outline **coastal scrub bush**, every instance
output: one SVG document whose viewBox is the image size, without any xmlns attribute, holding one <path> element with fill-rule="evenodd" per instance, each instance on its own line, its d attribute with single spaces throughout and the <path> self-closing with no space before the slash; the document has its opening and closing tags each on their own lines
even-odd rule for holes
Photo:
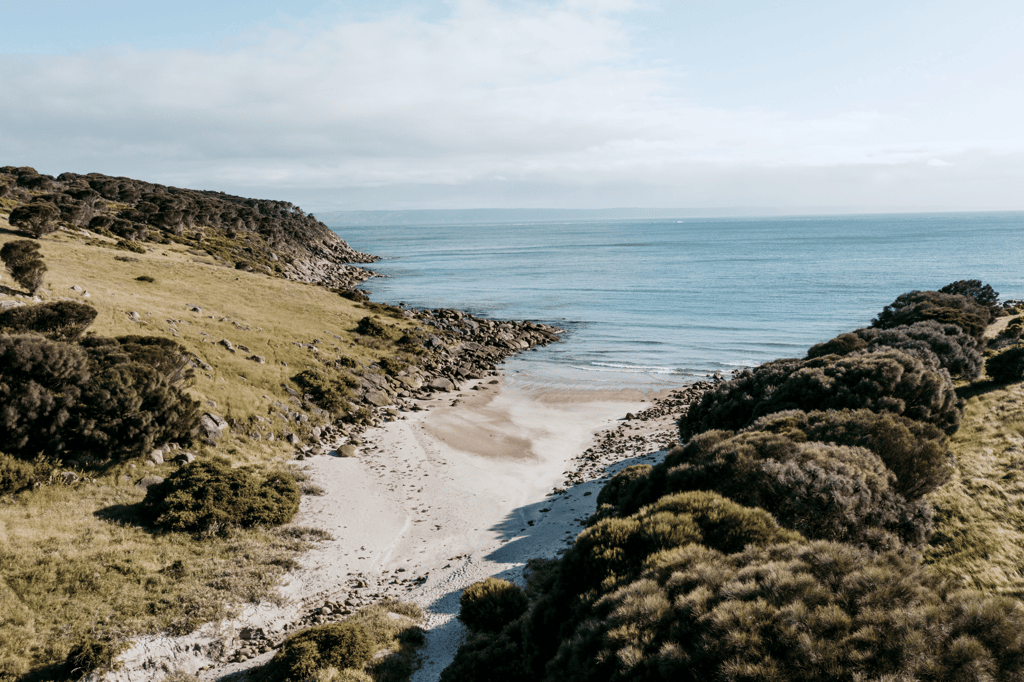
<svg viewBox="0 0 1024 682">
<path fill-rule="evenodd" d="M 860 352 L 845 356 L 828 355 L 807 360 L 780 360 L 749 370 L 705 393 L 678 421 L 681 440 L 686 441 L 695 434 L 711 429 L 739 430 L 763 415 L 791 409 L 868 409 L 878 412 L 886 411 L 935 425 L 948 433 L 954 432 L 962 419 L 963 402 L 957 398 L 947 371 L 931 369 L 921 360 L 898 350 L 891 349 L 877 352 Z"/>
<path fill-rule="evenodd" d="M 384 340 L 395 340 L 399 335 L 397 330 L 393 327 L 386 324 L 377 317 L 367 316 L 361 319 L 357 326 L 357 332 L 366 336 L 370 336 Z"/>
<path fill-rule="evenodd" d="M 524 628 L 513 625 L 498 633 L 481 632 L 467 639 L 459 648 L 451 664 L 442 671 L 438 682 L 465 682 L 474 680 L 492 682 L 534 682 L 539 679 L 532 672 L 526 664 L 526 652 L 524 648 Z"/>
<path fill-rule="evenodd" d="M 866 448 L 877 455 L 896 478 L 893 488 L 908 500 L 916 499 L 934 490 L 948 481 L 952 471 L 952 458 L 943 432 L 933 426 L 885 412 L 876 413 L 864 409 L 860 410 L 836 410 L 805 412 L 792 410 L 761 417 L 743 431 L 761 431 L 780 434 L 796 442 L 813 441 Z"/>
<path fill-rule="evenodd" d="M 1018 345 L 989 358 L 986 362 L 985 368 L 987 373 L 992 380 L 1001 383 L 1008 383 L 1021 381 L 1024 377 L 1024 346 Z"/>
<path fill-rule="evenodd" d="M 998 303 L 999 294 L 991 286 L 976 279 L 969 280 L 959 280 L 946 285 L 939 289 L 941 293 L 967 296 L 975 301 L 979 305 L 990 309 L 995 307 Z"/>
<path fill-rule="evenodd" d="M 343 622 L 320 625 L 310 628 L 289 637 L 263 670 L 270 680 L 305 680 L 321 669 L 332 667 L 340 671 L 346 669 L 360 669 L 369 661 L 373 651 L 372 639 L 364 628 L 354 623 Z"/>
<path fill-rule="evenodd" d="M 309 396 L 313 403 L 337 416 L 347 414 L 350 409 L 349 399 L 353 397 L 353 390 L 359 386 L 359 381 L 345 371 L 329 372 L 319 368 L 309 368 L 294 376 L 293 380 L 300 388 L 304 394 Z"/>
<path fill-rule="evenodd" d="M 0 249 L 0 258 L 14 280 L 32 295 L 42 286 L 43 278 L 47 268 L 41 257 L 39 244 L 30 240 L 16 240 L 3 245 Z"/>
<path fill-rule="evenodd" d="M 84 679 L 88 674 L 98 671 L 108 671 L 117 670 L 119 666 L 115 659 L 129 647 L 130 642 L 123 640 L 115 640 L 110 638 L 87 635 L 81 638 L 70 650 L 64 662 L 64 673 L 74 679 Z"/>
<path fill-rule="evenodd" d="M 60 218 L 61 214 L 60 210 L 52 204 L 47 202 L 36 202 L 25 205 L 19 206 L 12 211 L 8 219 L 11 226 L 17 228 L 30 235 L 37 238 L 54 231 L 58 228 L 57 222 Z"/>
<path fill-rule="evenodd" d="M 209 534 L 230 526 L 249 527 L 260 525 L 279 525 L 289 522 L 298 511 L 300 491 L 293 477 L 287 472 L 262 473 L 251 467 L 232 468 L 228 465 L 212 461 L 192 462 L 177 470 L 160 483 L 150 487 L 142 505 L 148 516 L 157 524 L 170 530 L 196 532 Z"/>
<path fill-rule="evenodd" d="M 151 367 L 163 376 L 167 383 L 173 386 L 188 385 L 195 375 L 191 368 L 187 349 L 172 339 L 164 337 L 152 336 L 126 335 L 115 338 L 121 349 L 132 361 Z"/>
<path fill-rule="evenodd" d="M 12 494 L 30 486 L 34 482 L 35 467 L 30 463 L 0 452 L 0 495 Z"/>
<path fill-rule="evenodd" d="M 69 420 L 78 404 L 82 389 L 90 377 L 88 357 L 82 349 L 74 345 L 56 342 L 34 335 L 0 335 L 0 442 L 8 453 L 24 459 L 31 459 L 40 453 L 55 454 L 62 449 L 65 425 Z"/>
<path fill-rule="evenodd" d="M 506 625 L 521 616 L 527 610 L 528 600 L 521 588 L 506 580 L 490 577 L 485 580 L 474 583 L 466 588 L 460 598 L 460 610 L 457 618 L 470 629 L 476 631 L 498 632 Z"/>
<path fill-rule="evenodd" d="M 547 674 L 535 677 L 549 682 L 582 682 L 596 680 L 785 680 L 795 682 L 834 680 L 986 679 L 1010 682 L 1024 673 L 1024 609 L 1014 599 L 956 590 L 913 558 L 897 553 L 879 553 L 834 542 L 752 546 L 740 554 L 727 555 L 693 544 L 652 556 L 648 569 L 640 578 L 600 597 L 584 618 L 564 634 L 552 660 L 533 665 Z M 540 633 L 526 632 L 528 645 Z M 485 680 L 486 674 L 462 679 Z"/>
<path fill-rule="evenodd" d="M 969 335 L 980 341 L 985 329 L 992 319 L 992 312 L 965 295 L 941 293 L 934 291 L 919 291 L 915 290 L 901 295 L 892 303 L 886 306 L 883 310 L 872 322 L 871 327 L 885 329 L 912 324 L 916 322 L 931 320 L 945 324 L 954 324 L 960 327 Z"/>
<path fill-rule="evenodd" d="M 11 334 L 37 333 L 56 341 L 73 341 L 79 338 L 92 323 L 97 315 L 97 310 L 88 305 L 73 301 L 57 301 L 33 305 L 21 306 L 0 311 L 0 333 Z"/>
<path fill-rule="evenodd" d="M 846 355 L 863 349 L 867 347 L 867 342 L 855 333 L 843 333 L 829 341 L 813 345 L 809 350 L 806 357 L 809 358 L 815 358 L 827 355 Z"/>
</svg>

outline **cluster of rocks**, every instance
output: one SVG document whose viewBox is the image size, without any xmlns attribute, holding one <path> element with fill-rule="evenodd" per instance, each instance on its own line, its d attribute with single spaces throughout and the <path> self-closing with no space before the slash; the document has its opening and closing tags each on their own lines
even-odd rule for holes
<svg viewBox="0 0 1024 682">
<path fill-rule="evenodd" d="M 669 449 L 678 443 L 678 435 L 675 424 L 679 416 L 684 413 L 690 404 L 698 400 L 708 390 L 712 389 L 723 380 L 719 374 L 710 381 L 698 382 L 674 391 L 663 397 L 655 399 L 651 407 L 638 413 L 627 413 L 623 421 L 600 436 L 596 444 L 573 459 L 573 467 L 565 472 L 566 478 L 561 487 L 555 488 L 552 494 L 564 494 L 569 487 L 604 477 L 608 466 L 624 459 L 648 455 L 652 452 Z M 640 433 L 629 433 L 640 428 Z"/>
</svg>

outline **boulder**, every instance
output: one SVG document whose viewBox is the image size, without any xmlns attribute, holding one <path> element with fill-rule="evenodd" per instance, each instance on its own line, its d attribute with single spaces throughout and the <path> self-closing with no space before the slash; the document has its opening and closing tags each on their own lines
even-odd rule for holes
<svg viewBox="0 0 1024 682">
<path fill-rule="evenodd" d="M 259 364 L 265 364 L 266 362 L 265 357 L 258 355 L 253 355 L 247 358 Z"/>
<path fill-rule="evenodd" d="M 388 398 L 386 394 L 381 391 L 372 390 L 365 393 L 364 399 L 368 402 L 378 407 L 388 404 Z"/>
<path fill-rule="evenodd" d="M 337 449 L 338 456 L 343 457 L 355 457 L 357 454 L 357 449 L 355 445 L 351 444 L 346 444 Z"/>
<path fill-rule="evenodd" d="M 222 437 L 224 432 L 229 428 L 227 422 L 222 418 L 216 415 L 209 413 L 204 413 L 200 419 L 200 426 L 203 434 L 210 440 L 215 441 Z"/>
<path fill-rule="evenodd" d="M 219 343 L 221 345 L 231 352 L 235 352 L 235 347 L 230 341 L 226 339 L 222 339 Z"/>
<path fill-rule="evenodd" d="M 190 452 L 183 452 L 175 457 L 174 460 L 176 463 L 182 466 L 192 463 L 196 459 L 194 454 Z"/>
<path fill-rule="evenodd" d="M 434 390 L 443 391 L 451 391 L 455 389 L 454 383 L 450 380 L 444 377 L 438 377 L 429 382 L 428 386 Z"/>
<path fill-rule="evenodd" d="M 163 464 L 164 462 L 163 451 L 158 448 L 154 449 L 148 454 L 147 459 L 155 464 Z"/>
<path fill-rule="evenodd" d="M 164 482 L 164 478 L 160 476 L 152 474 L 148 474 L 135 483 L 136 487 L 147 491 L 151 486 Z"/>
</svg>

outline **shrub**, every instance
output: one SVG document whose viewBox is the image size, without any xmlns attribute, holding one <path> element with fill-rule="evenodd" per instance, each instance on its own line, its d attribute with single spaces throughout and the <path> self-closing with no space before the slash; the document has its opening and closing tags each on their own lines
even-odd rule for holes
<svg viewBox="0 0 1024 682">
<path fill-rule="evenodd" d="M 865 448 L 836 445 L 818 442 L 795 442 L 782 435 L 755 431 L 723 439 L 716 433 L 698 436 L 685 446 L 672 452 L 664 461 L 665 493 L 692 490 L 712 490 L 743 505 L 763 508 L 773 515 L 781 526 L 795 530 L 809 538 L 850 541 L 889 542 L 880 532 L 891 533 L 910 544 L 921 544 L 930 528 L 932 511 L 927 505 L 908 501 L 895 491 L 895 478 L 876 455 Z"/>
<path fill-rule="evenodd" d="M 137 276 L 136 281 L 148 283 L 155 283 L 156 279 L 149 275 L 142 275 L 138 277 Z"/>
<path fill-rule="evenodd" d="M 190 366 L 188 350 L 172 339 L 165 337 L 128 335 L 116 337 L 120 348 L 131 360 L 151 367 L 163 376 L 170 385 L 175 386 L 188 385 L 195 374 Z"/>
<path fill-rule="evenodd" d="M 498 634 L 483 632 L 466 640 L 458 650 L 451 664 L 442 671 L 438 682 L 465 682 L 471 680 L 494 682 L 533 682 L 538 679 L 523 662 L 525 657 L 523 628 L 510 627 Z"/>
<path fill-rule="evenodd" d="M 355 302 L 364 302 L 369 300 L 369 296 L 363 291 L 355 289 L 331 289 L 337 294 L 342 297 Z"/>
<path fill-rule="evenodd" d="M 36 305 L 22 306 L 0 311 L 0 332 L 7 334 L 21 334 L 34 332 L 56 341 L 73 341 L 79 338 L 92 323 L 97 315 L 97 311 L 89 305 L 73 301 L 55 301 Z"/>
<path fill-rule="evenodd" d="M 992 308 L 997 305 L 999 295 L 989 284 L 984 284 L 979 280 L 973 279 L 971 280 L 959 280 L 942 287 L 939 292 L 947 294 L 962 295 L 972 299 L 974 302 L 983 307 Z"/>
<path fill-rule="evenodd" d="M 951 457 L 943 432 L 933 426 L 888 413 L 875 413 L 868 410 L 831 410 L 805 413 L 800 411 L 786 411 L 760 418 L 744 431 L 779 433 L 794 441 L 818 441 L 840 445 L 863 447 L 875 453 L 896 477 L 894 489 L 908 500 L 916 499 L 934 490 L 948 481 L 952 472 Z"/>
<path fill-rule="evenodd" d="M 379 359 L 378 363 L 383 371 L 392 376 L 396 376 L 397 375 L 408 367 L 408 363 L 399 357 L 393 356 L 385 356 Z"/>
<path fill-rule="evenodd" d="M 308 395 L 317 406 L 330 412 L 336 416 L 345 415 L 350 409 L 349 398 L 353 397 L 353 391 L 359 384 L 355 378 L 344 372 L 331 373 L 319 368 L 311 368 L 301 372 L 293 377 L 293 381 L 301 388 L 304 394 Z"/>
<path fill-rule="evenodd" d="M 959 592 L 913 559 L 896 553 L 878 554 L 843 544 L 818 543 L 754 546 L 740 554 L 726 555 L 698 546 L 681 547 L 652 558 L 649 570 L 637 580 L 601 597 L 583 620 L 564 634 L 562 645 L 546 667 L 545 681 L 576 682 L 595 680 L 781 680 L 794 681 L 889 679 L 969 679 L 1014 680 L 1024 672 L 1024 610 L 1014 599 L 988 596 L 977 592 Z M 485 680 L 486 674 L 462 679 Z"/>
<path fill-rule="evenodd" d="M 16 493 L 30 486 L 34 482 L 35 467 L 30 463 L 0 452 L 0 495 Z"/>
<path fill-rule="evenodd" d="M 179 469 L 160 483 L 149 488 L 142 504 L 150 518 L 157 524 L 176 531 L 214 532 L 226 526 L 252 527 L 258 525 L 278 525 L 289 522 L 299 509 L 300 492 L 294 478 L 288 473 L 274 472 L 264 475 L 250 467 L 235 468 L 216 462 L 206 461 L 193 463 Z"/>
<path fill-rule="evenodd" d="M 17 240 L 5 244 L 0 250 L 0 258 L 13 278 L 17 282 L 30 293 L 35 293 L 42 285 L 44 275 L 47 269 L 41 257 L 39 244 L 29 240 Z"/>
<path fill-rule="evenodd" d="M 457 618 L 469 628 L 476 631 L 498 632 L 506 625 L 521 616 L 527 610 L 528 602 L 523 590 L 506 580 L 490 577 L 483 581 L 475 583 L 466 588 L 460 598 L 460 611 Z"/>
<path fill-rule="evenodd" d="M 762 510 L 745 507 L 712 492 L 692 491 L 661 497 L 652 504 L 625 518 L 603 518 L 581 533 L 562 564 L 565 574 L 571 576 L 577 590 L 581 592 L 599 587 L 606 589 L 614 584 L 634 579 L 641 571 L 647 559 L 658 552 L 692 543 L 702 544 L 725 552 L 739 552 L 748 544 L 803 540 L 799 534 L 781 528 L 771 515 Z"/>
<path fill-rule="evenodd" d="M 992 319 L 992 314 L 990 310 L 977 304 L 973 299 L 963 295 L 942 293 L 933 291 L 912 291 L 901 295 L 884 309 L 872 322 L 871 327 L 885 329 L 912 324 L 916 322 L 931 320 L 944 324 L 955 324 L 963 329 L 969 335 L 980 341 L 985 329 Z"/>
<path fill-rule="evenodd" d="M 863 349 L 867 346 L 867 342 L 862 339 L 855 333 L 844 333 L 827 342 L 816 344 L 810 348 L 807 354 L 807 358 L 815 358 L 827 355 L 846 355 Z"/>
<path fill-rule="evenodd" d="M 980 374 L 984 364 L 975 338 L 965 333 L 959 326 L 951 324 L 943 324 L 933 321 L 924 321 L 908 325 L 885 329 L 865 328 L 854 333 L 866 342 L 869 350 L 892 348 L 918 354 L 923 360 L 933 355 L 935 359 L 935 368 L 945 368 L 951 375 L 974 381 Z"/>
<path fill-rule="evenodd" d="M 9 224 L 37 238 L 54 231 L 58 228 L 57 222 L 60 218 L 61 213 L 59 209 L 51 203 L 39 202 L 16 207 L 9 216 Z"/>
<path fill-rule="evenodd" d="M 127 641 L 115 641 L 111 639 L 91 636 L 84 636 L 72 647 L 67 656 L 64 664 L 65 674 L 76 679 L 83 679 L 87 675 L 95 671 L 116 670 L 119 666 L 116 662 L 117 656 L 124 652 L 131 644 Z"/>
<path fill-rule="evenodd" d="M 985 369 L 990 378 L 994 381 L 1001 383 L 1008 383 L 1021 381 L 1024 377 L 1024 346 L 1018 345 L 991 357 L 986 362 Z"/>
<path fill-rule="evenodd" d="M 90 378 L 88 358 L 82 349 L 73 345 L 55 342 L 35 335 L 0 335 L 0 441 L 9 454 L 29 459 L 40 453 L 57 454 L 63 449 L 64 428 L 78 404 L 82 388 Z"/>
<path fill-rule="evenodd" d="M 378 317 L 366 316 L 359 321 L 357 328 L 357 332 L 363 335 L 370 336 L 386 340 L 393 340 L 398 337 L 398 333 L 396 329 L 383 323 Z"/>
<path fill-rule="evenodd" d="M 695 434 L 710 429 L 736 430 L 745 427 L 760 416 L 790 409 L 868 409 L 878 412 L 886 411 L 935 425 L 949 433 L 956 431 L 962 417 L 963 402 L 957 398 L 948 373 L 929 368 L 919 359 L 897 350 L 859 352 L 845 357 L 825 356 L 808 360 L 781 360 L 749 370 L 705 393 L 678 421 L 681 439 L 685 441 Z"/>
<path fill-rule="evenodd" d="M 352 623 L 343 622 L 315 626 L 291 636 L 284 642 L 278 652 L 265 667 L 265 672 L 272 680 L 303 680 L 315 674 L 317 670 L 332 667 L 340 671 L 349 668 L 360 669 L 369 661 L 373 651 L 372 640 L 363 627 Z"/>
</svg>

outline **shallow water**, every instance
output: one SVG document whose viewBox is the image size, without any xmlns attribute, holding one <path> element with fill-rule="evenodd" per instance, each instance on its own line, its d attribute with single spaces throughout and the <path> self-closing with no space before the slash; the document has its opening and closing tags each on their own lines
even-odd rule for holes
<svg viewBox="0 0 1024 682">
<path fill-rule="evenodd" d="M 810 345 L 864 325 L 899 294 L 914 289 L 935 289 L 957 279 L 982 279 L 1000 292 L 1002 298 L 1024 298 L 1020 270 L 1024 257 L 1024 212 L 923 214 L 748 218 L 424 226 L 339 226 L 334 228 L 352 247 L 384 258 L 370 267 L 387 276 L 364 283 L 374 300 L 420 307 L 451 307 L 494 318 L 542 321 L 566 329 L 564 341 L 508 360 L 505 372 L 522 386 L 604 389 L 627 387 L 658 389 L 689 383 L 715 372 L 803 354 Z"/>
</svg>

